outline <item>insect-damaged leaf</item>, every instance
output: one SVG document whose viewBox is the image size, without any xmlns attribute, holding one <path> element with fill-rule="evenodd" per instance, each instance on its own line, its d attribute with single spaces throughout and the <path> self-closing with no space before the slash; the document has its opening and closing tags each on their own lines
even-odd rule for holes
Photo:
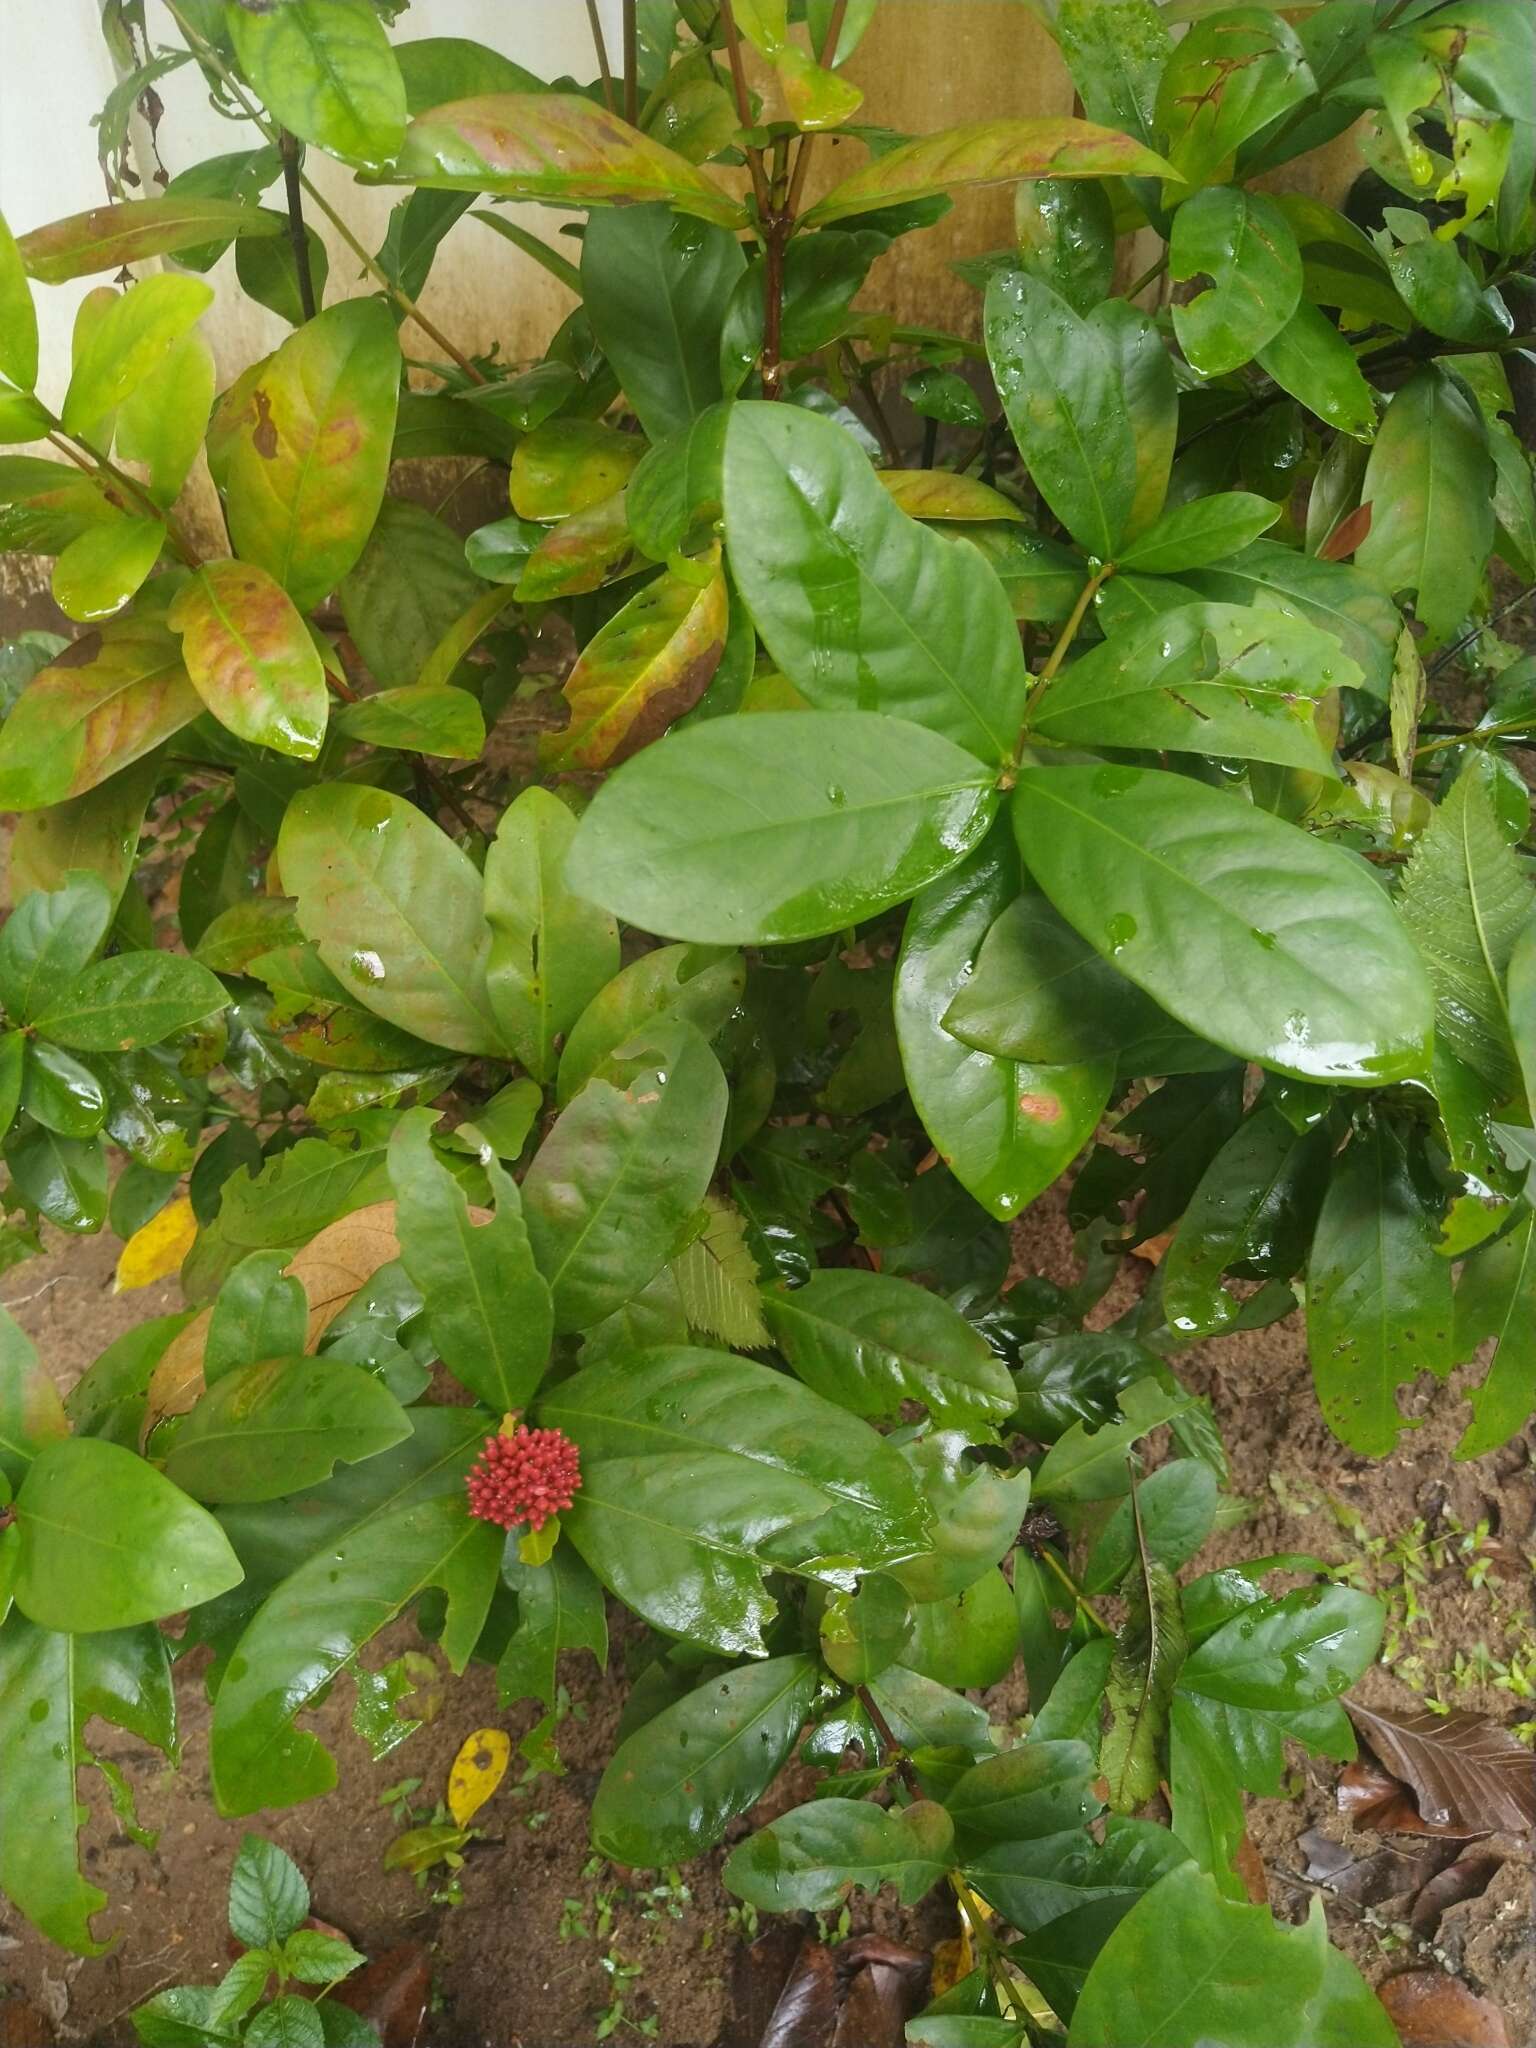
<svg viewBox="0 0 1536 2048">
<path fill-rule="evenodd" d="M 241 738 L 305 760 L 317 755 L 325 731 L 328 698 L 323 663 L 299 612 L 284 590 L 257 565 L 229 560 L 204 564 L 179 592 L 168 613 L 168 623 L 182 635 L 183 658 L 194 687 L 222 724 Z"/>
<path fill-rule="evenodd" d="M 724 652 L 729 610 L 725 577 L 716 552 L 714 563 L 700 562 L 686 574 L 668 570 L 648 584 L 601 628 L 582 652 L 562 689 L 571 711 L 569 726 L 548 742 L 547 764 L 556 769 L 599 769 L 616 765 L 649 744 L 700 700 Z"/>
</svg>

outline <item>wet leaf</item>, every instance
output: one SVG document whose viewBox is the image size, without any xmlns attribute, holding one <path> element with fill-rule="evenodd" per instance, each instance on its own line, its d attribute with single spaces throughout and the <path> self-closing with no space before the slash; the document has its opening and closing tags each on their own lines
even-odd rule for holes
<svg viewBox="0 0 1536 2048">
<path fill-rule="evenodd" d="M 1149 148 L 1126 135 L 1086 122 L 1067 119 L 1003 119 L 978 122 L 918 138 L 880 155 L 820 199 L 804 217 L 806 226 L 822 227 L 853 215 L 910 202 L 963 185 L 981 185 L 1029 177 L 1066 178 L 1168 174 L 1169 165 Z"/>
<path fill-rule="evenodd" d="M 157 519 L 124 518 L 83 532 L 68 544 L 55 563 L 52 581 L 54 600 L 70 618 L 83 622 L 107 618 L 119 611 L 139 589 L 158 561 L 165 538 L 165 529 Z"/>
<path fill-rule="evenodd" d="M 1170 275 L 1177 283 L 1208 276 L 1212 284 L 1173 309 L 1173 326 L 1186 358 L 1205 377 L 1216 377 L 1241 367 L 1280 332 L 1297 308 L 1302 288 L 1302 259 L 1287 219 L 1275 202 L 1232 185 L 1211 186 L 1186 201 L 1175 213 L 1170 248 Z"/>
<path fill-rule="evenodd" d="M 38 327 L 22 253 L 4 218 L 0 215 L 0 338 L 0 372 L 17 388 L 28 393 L 35 387 L 38 375 Z"/>
<path fill-rule="evenodd" d="M 1157 88 L 1156 113 L 1176 175 L 1191 184 L 1201 184 L 1217 173 L 1238 147 L 1317 89 L 1298 35 L 1281 16 L 1264 7 L 1226 8 L 1195 24 L 1170 53 Z"/>
<path fill-rule="evenodd" d="M 511 1747 L 509 1736 L 501 1729 L 485 1728 L 473 1732 L 460 1746 L 449 1773 L 447 1803 L 451 1817 L 458 1826 L 465 1827 L 493 1795 L 502 1781 L 510 1759 Z"/>
<path fill-rule="evenodd" d="M 406 97 L 403 79 L 378 15 L 367 0 L 286 0 L 284 5 L 261 13 L 239 6 L 225 15 L 241 70 L 273 119 L 294 134 L 351 163 L 377 169 L 398 154 L 405 135 Z"/>
<path fill-rule="evenodd" d="M 441 187 L 567 205 L 621 205 L 650 200 L 663 201 L 678 212 L 733 228 L 744 225 L 744 209 L 704 172 L 583 97 L 548 91 L 537 93 L 495 93 L 429 109 L 411 121 L 394 172 L 399 179 L 427 188 Z"/>
<path fill-rule="evenodd" d="M 850 1886 L 872 1891 L 891 1883 L 903 1904 L 914 1905 L 938 1882 L 953 1858 L 953 1826 L 943 1807 L 926 1799 L 892 1812 L 862 1801 L 826 1797 L 793 1810 L 754 1835 L 732 1852 L 721 1876 L 727 1889 L 760 1909 L 773 1911 L 822 1910 L 836 1905 Z"/>
<path fill-rule="evenodd" d="M 170 274 L 147 277 L 122 295 L 114 295 L 90 327 L 76 358 L 61 413 L 67 430 L 76 433 L 88 432 L 122 403 L 154 371 L 213 301 L 212 288 L 194 277 Z"/>
<path fill-rule="evenodd" d="M 340 708 L 332 720 L 335 729 L 347 737 L 370 745 L 452 759 L 475 760 L 481 755 L 487 733 L 481 708 L 468 690 L 446 686 L 384 690 Z"/>
<path fill-rule="evenodd" d="M 29 274 L 46 284 L 57 284 L 95 273 L 117 270 L 155 256 L 179 254 L 213 241 L 224 243 L 242 236 L 270 237 L 286 232 L 286 218 L 251 204 L 190 195 L 170 195 L 100 207 L 56 221 L 18 238 L 17 247 Z"/>
<path fill-rule="evenodd" d="M 0 731 L 0 807 L 30 811 L 81 795 L 136 760 L 201 714 L 202 705 L 186 674 L 177 641 L 155 623 L 130 618 L 84 634 L 29 682 Z"/>
<path fill-rule="evenodd" d="M 182 635 L 183 658 L 193 685 L 220 723 L 243 739 L 304 760 L 315 758 L 325 733 L 328 699 L 323 663 L 298 610 L 277 581 L 256 565 L 229 560 L 205 563 L 183 587 L 169 608 L 168 623 Z"/>
</svg>

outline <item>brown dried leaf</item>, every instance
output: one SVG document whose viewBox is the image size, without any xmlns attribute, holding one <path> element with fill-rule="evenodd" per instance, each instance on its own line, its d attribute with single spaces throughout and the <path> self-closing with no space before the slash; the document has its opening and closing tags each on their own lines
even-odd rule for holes
<svg viewBox="0 0 1536 2048">
<path fill-rule="evenodd" d="M 289 1264 L 285 1272 L 302 1283 L 311 1306 L 306 1337 L 306 1352 L 314 1352 L 330 1323 L 372 1275 L 401 1254 L 395 1230 L 396 1204 L 388 1200 L 357 1210 L 323 1229 Z M 483 1212 L 472 1212 L 478 1221 Z"/>
<path fill-rule="evenodd" d="M 860 1971 L 850 1983 L 833 2039 L 833 2048 L 903 2048 L 906 2018 L 913 2008 L 908 2004 L 906 1984 L 898 1972 L 884 1965 L 872 1965 Z"/>
<path fill-rule="evenodd" d="M 1536 1826 L 1536 1766 L 1530 1753 L 1501 1727 L 1483 1717 L 1463 1712 L 1439 1715 L 1426 1711 L 1410 1716 L 1386 1715 L 1349 1701 L 1347 1710 L 1381 1762 L 1412 1789 L 1420 1816 L 1430 1831 L 1455 1831 L 1468 1835 L 1501 1831 L 1525 1832 Z"/>
<path fill-rule="evenodd" d="M 1366 501 L 1339 520 L 1318 550 L 1318 559 L 1326 561 L 1342 561 L 1353 553 L 1369 534 L 1372 521 L 1372 502 Z"/>
<path fill-rule="evenodd" d="M 1445 1913 L 1455 1906 L 1482 1895 L 1502 1865 L 1502 1860 L 1498 1855 L 1462 1855 L 1424 1885 L 1413 1905 L 1409 1918 L 1410 1929 L 1421 1940 L 1433 1939 Z"/>
<path fill-rule="evenodd" d="M 1350 1764 L 1342 1773 L 1336 1789 L 1337 1806 L 1355 1828 L 1366 1828 L 1379 1833 L 1411 1833 L 1463 1840 L 1483 1830 L 1446 1826 L 1432 1826 L 1423 1819 L 1409 1791 L 1402 1782 L 1375 1762 L 1367 1759 Z"/>
<path fill-rule="evenodd" d="M 146 1446 L 155 1428 L 167 1418 L 188 1413 L 204 1390 L 203 1360 L 212 1313 L 211 1309 L 204 1309 L 179 1331 L 160 1358 L 150 1378 L 140 1436 L 140 1450 Z"/>
<path fill-rule="evenodd" d="M 1449 1852 L 1425 1849 L 1411 1852 L 1388 1846 L 1359 1858 L 1346 1846 L 1336 1842 L 1316 1828 L 1299 1835 L 1296 1846 L 1308 1857 L 1305 1876 L 1341 1897 L 1366 1905 L 1414 1892 L 1434 1872 L 1435 1858 Z"/>
<path fill-rule="evenodd" d="M 1233 1868 L 1242 1882 L 1249 1902 L 1259 1905 L 1267 1905 L 1269 1901 L 1267 1878 L 1262 1859 L 1251 1837 L 1245 1831 L 1233 1859 Z"/>
<path fill-rule="evenodd" d="M 1378 1987 L 1378 1997 L 1399 2033 L 1402 2048 L 1511 2048 L 1502 2013 L 1490 2002 L 1473 1994 L 1466 1986 L 1439 1970 L 1416 1970 L 1391 1978 Z"/>
<path fill-rule="evenodd" d="M 815 1941 L 804 1942 L 760 2040 L 760 2048 L 831 2048 L 837 2024 L 836 1967 L 831 1949 Z"/>
</svg>

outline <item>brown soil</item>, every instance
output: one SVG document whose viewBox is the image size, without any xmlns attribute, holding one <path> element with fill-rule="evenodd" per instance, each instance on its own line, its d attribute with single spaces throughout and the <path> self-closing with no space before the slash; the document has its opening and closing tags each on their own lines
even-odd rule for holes
<svg viewBox="0 0 1536 2048">
<path fill-rule="evenodd" d="M 310 1877 L 316 1910 L 373 1955 L 412 1939 L 430 1948 L 437 1990 L 426 2039 L 445 2048 L 570 2048 L 591 2042 L 616 1990 L 613 1966 L 638 1968 L 622 1985 L 628 2019 L 669 2048 L 754 2048 L 760 2019 L 749 2023 L 741 1931 L 719 1882 L 719 1855 L 696 1862 L 660 1891 L 591 1859 L 585 1817 L 625 1692 L 622 1636 L 609 1676 L 576 1659 L 568 1671 L 573 1708 L 558 1737 L 566 1771 L 512 1790 L 517 1767 L 482 1816 L 486 1832 L 461 1873 L 462 1904 L 435 1901 L 441 1871 L 424 1884 L 380 1868 L 397 1826 L 379 1793 L 407 1776 L 422 1780 L 422 1802 L 440 1795 L 458 1743 L 477 1725 L 504 1725 L 516 1740 L 534 1719 L 530 1708 L 500 1713 L 488 1671 L 448 1686 L 440 1715 L 377 1765 L 350 1726 L 353 1687 L 342 1681 L 314 1725 L 340 1758 L 341 1786 L 326 1801 L 240 1825 L 216 1818 L 207 1793 L 205 1704 L 197 1671 L 181 1672 L 183 1760 L 179 1773 L 116 1731 L 102 1731 L 105 1753 L 126 1772 L 158 1844 L 148 1853 L 115 1829 L 91 1785 L 86 1867 L 113 1900 L 99 1925 L 119 1938 L 109 1956 L 82 1961 L 52 1947 L 0 1905 L 0 2040 L 29 2040 L 4 2030 L 6 1993 L 50 2017 L 57 2041 L 120 2044 L 134 2039 L 125 2014 L 161 1986 L 215 1979 L 228 1961 L 223 1909 L 229 1866 L 246 1824 L 281 1842 Z M 1498 1566 L 1479 1588 L 1454 1556 L 1416 1589 L 1425 1620 L 1402 1635 L 1393 1667 L 1368 1672 L 1360 1695 L 1377 1706 L 1412 1706 L 1401 1672 L 1451 1703 L 1514 1724 L 1532 1709 L 1485 1679 L 1459 1683 L 1455 1673 L 1487 1653 L 1507 1662 L 1520 1630 L 1531 1650 L 1531 1550 L 1536 1499 L 1530 1437 L 1471 1465 L 1450 1455 L 1467 1413 L 1455 1387 L 1427 1387 L 1415 1403 L 1425 1422 L 1396 1457 L 1376 1465 L 1350 1456 L 1329 1436 L 1315 1409 L 1299 1330 L 1290 1324 L 1192 1354 L 1182 1368 L 1214 1398 L 1233 1463 L 1233 1486 L 1254 1504 L 1248 1524 L 1212 1539 L 1201 1564 L 1295 1548 L 1354 1563 L 1363 1582 L 1383 1591 L 1402 1580 L 1402 1565 L 1383 1545 L 1488 1522 Z M 1530 1844 L 1498 1839 L 1473 1846 L 1495 1872 L 1486 1892 L 1451 1908 L 1427 1942 L 1408 1931 L 1406 1911 L 1426 1872 L 1451 1859 L 1440 1843 L 1396 1894 L 1363 1905 L 1325 1895 L 1333 1935 L 1375 1982 L 1407 1966 L 1448 1966 L 1504 2012 L 1511 2048 L 1536 2043 L 1536 1945 L 1532 1936 Z M 113 1297 L 114 1240 L 83 1240 L 8 1275 L 4 1296 L 65 1387 L 119 1330 L 176 1304 L 174 1285 Z M 1364 1858 L 1386 1846 L 1382 1836 L 1352 1835 L 1333 1805 L 1337 1766 L 1299 1761 L 1291 1799 L 1251 1803 L 1251 1829 L 1277 1913 L 1301 1918 L 1316 1891 L 1298 1837 L 1315 1828 Z M 1043 1203 L 1020 1232 L 1020 1267 L 1066 1277 L 1071 1251 L 1060 1216 Z M 903 1915 L 885 1899 L 857 1907 L 852 1922 L 929 1946 L 946 1931 L 941 1906 Z M 1008 1681 L 986 1700 L 998 1721 L 1022 1710 L 1017 1683 Z M 791 1771 L 758 1820 L 805 1795 Z M 369 1651 L 375 1665 L 416 1640 L 406 1627 Z M 1418 1856 L 1423 1839 L 1392 1837 L 1393 1848 Z"/>
</svg>

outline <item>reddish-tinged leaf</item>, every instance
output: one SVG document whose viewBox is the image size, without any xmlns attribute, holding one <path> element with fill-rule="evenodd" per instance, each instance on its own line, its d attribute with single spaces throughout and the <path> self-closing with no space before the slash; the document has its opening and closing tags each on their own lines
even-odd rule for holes
<svg viewBox="0 0 1536 2048">
<path fill-rule="evenodd" d="M 551 766 L 568 769 L 600 769 L 616 765 L 658 737 L 700 699 L 722 656 L 728 622 L 728 596 L 717 550 L 714 570 L 702 587 L 695 581 L 668 571 L 644 587 L 589 642 L 563 688 L 572 713 L 569 728 L 554 738 L 547 755 Z"/>
<path fill-rule="evenodd" d="M 916 139 L 872 160 L 818 201 L 804 217 L 804 225 L 819 227 L 855 214 L 948 191 L 956 185 L 981 185 L 1029 177 L 1176 176 L 1168 162 L 1129 136 L 1091 122 L 1061 118 L 995 120 L 973 123 Z"/>
<path fill-rule="evenodd" d="M 220 723 L 241 738 L 302 759 L 314 759 L 324 736 L 327 714 L 327 692 L 323 662 L 302 618 L 287 594 L 264 570 L 253 563 L 225 560 L 205 564 L 178 594 L 168 614 L 170 626 L 183 635 L 183 657 L 193 685 Z"/>
<path fill-rule="evenodd" d="M 803 1945 L 761 2037 L 759 2048 L 828 2048 L 836 2024 L 837 2004 L 836 1968 L 832 1951 L 819 1942 L 807 1940 Z"/>
<path fill-rule="evenodd" d="M 647 567 L 630 532 L 625 510 L 625 492 L 619 491 L 595 505 L 560 522 L 541 540 L 528 557 L 514 594 L 521 603 L 541 602 L 593 590 Z"/>
<path fill-rule="evenodd" d="M 1409 1716 L 1384 1714 L 1347 1701 L 1348 1712 L 1381 1762 L 1412 1789 L 1421 1818 L 1433 1829 L 1472 1834 L 1502 1831 L 1527 1832 L 1536 1826 L 1536 1770 L 1530 1752 L 1502 1728 L 1480 1716 L 1459 1711 L 1443 1715 L 1425 1711 Z"/>
<path fill-rule="evenodd" d="M 80 795 L 144 754 L 199 715 L 203 707 L 185 672 L 178 641 L 153 622 L 130 619 L 82 635 L 27 685 L 0 732 L 0 809 L 32 810 Z"/>
<path fill-rule="evenodd" d="M 423 2035 L 431 1991 L 431 1968 L 426 1950 L 418 1943 L 406 1943 L 385 1951 L 341 1984 L 326 1991 L 329 2001 L 349 2008 L 371 2022 L 379 2036 L 381 2048 L 416 2048 Z"/>
<path fill-rule="evenodd" d="M 27 271 L 41 282 L 56 284 L 215 241 L 224 242 L 237 237 L 271 236 L 286 232 L 285 216 L 238 202 L 188 196 L 164 196 L 100 207 L 53 222 L 18 238 L 17 244 Z"/>
<path fill-rule="evenodd" d="M 429 109 L 410 123 L 396 169 L 397 181 L 575 206 L 663 200 L 675 209 L 733 228 L 745 225 L 745 208 L 692 164 L 588 100 L 572 94 L 490 94 Z"/>
<path fill-rule="evenodd" d="M 1377 1995 L 1399 2033 L 1401 2048 L 1511 2048 L 1502 2013 L 1490 2001 L 1476 1996 L 1462 1983 L 1440 1970 L 1413 1970 L 1391 1978 L 1377 1987 Z"/>
<path fill-rule="evenodd" d="M 1370 533 L 1373 505 L 1368 500 L 1339 520 L 1317 551 L 1318 559 L 1329 561 L 1342 561 L 1352 554 Z"/>
</svg>

